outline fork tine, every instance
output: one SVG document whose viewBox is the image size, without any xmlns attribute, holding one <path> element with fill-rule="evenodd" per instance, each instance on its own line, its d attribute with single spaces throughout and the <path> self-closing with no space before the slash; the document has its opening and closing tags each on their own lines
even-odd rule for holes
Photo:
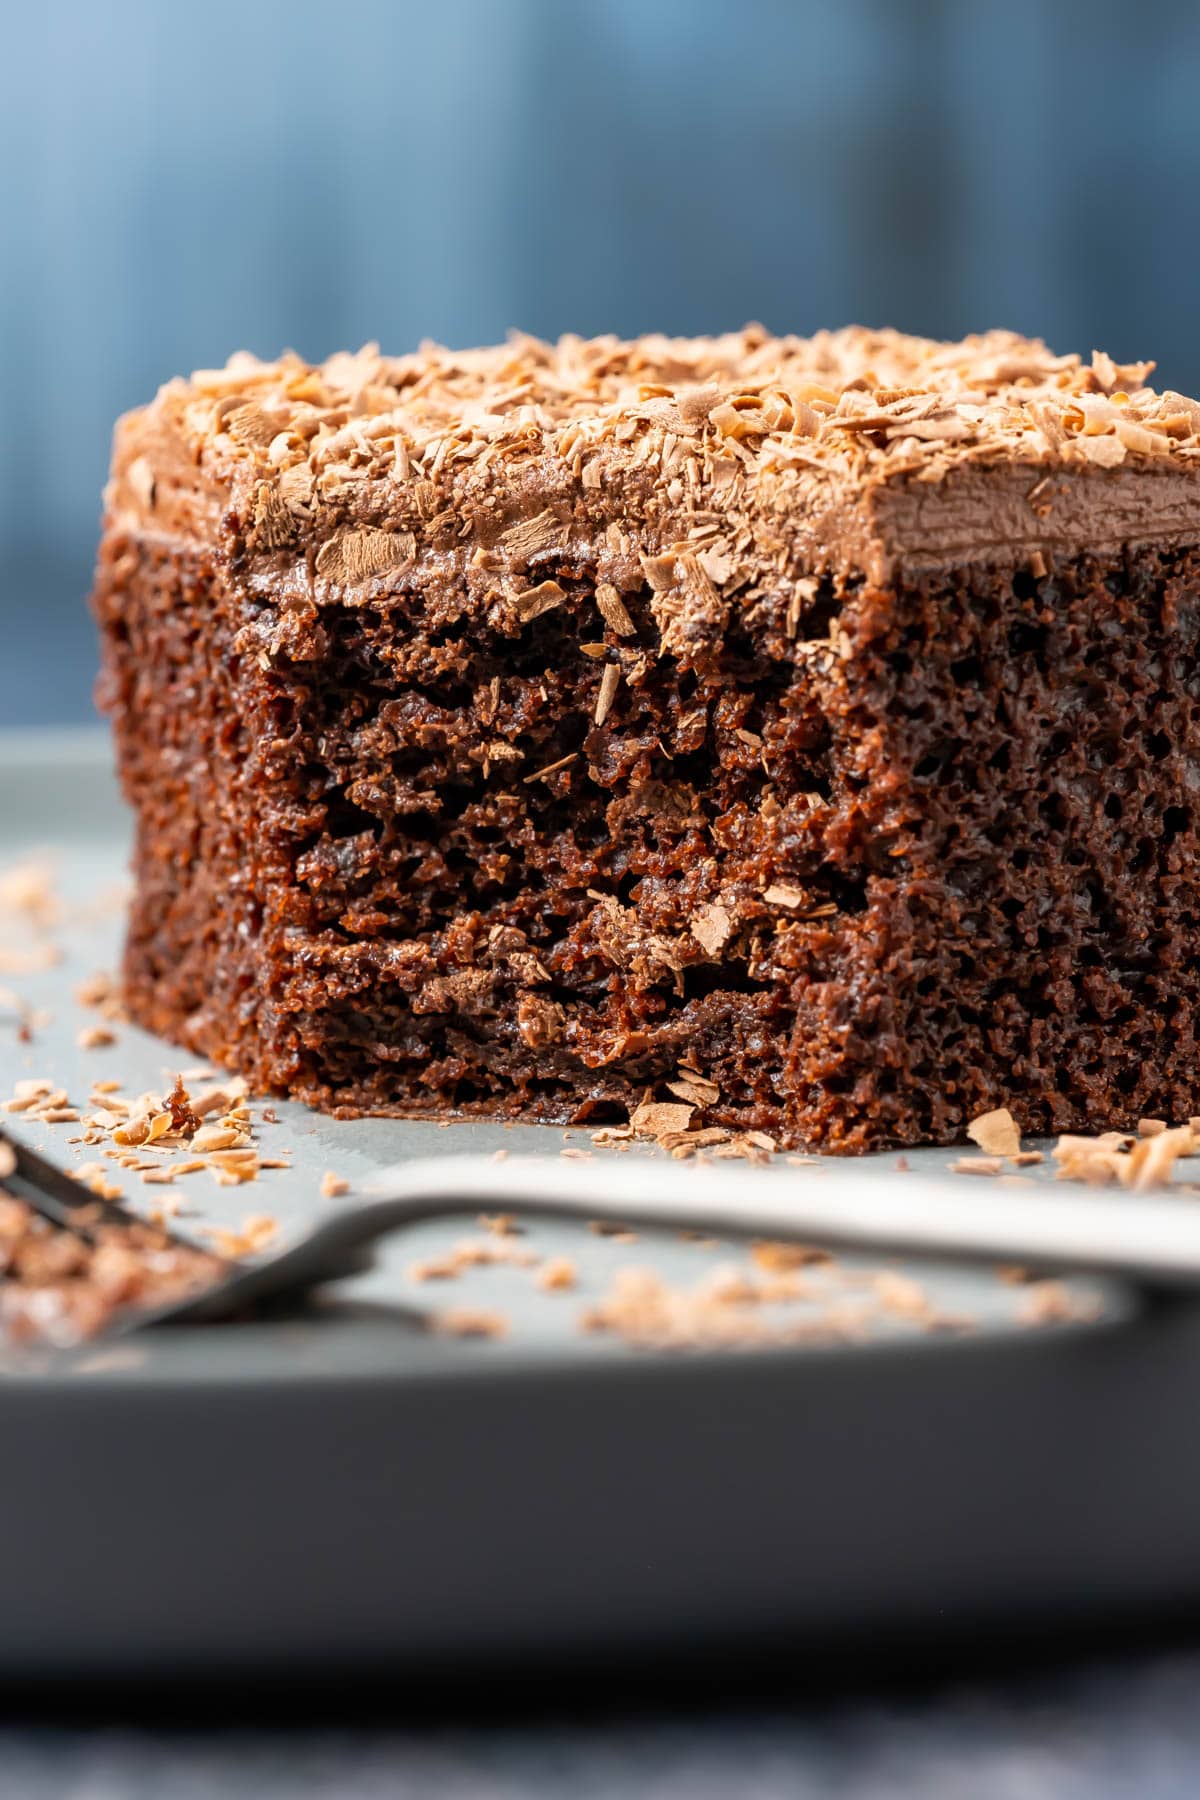
<svg viewBox="0 0 1200 1800">
<path fill-rule="evenodd" d="M 28 1204 L 49 1222 L 92 1240 L 91 1228 L 99 1223 L 145 1231 L 148 1222 L 132 1210 L 110 1199 L 101 1197 L 7 1131 L 0 1130 L 0 1143 L 12 1151 L 16 1163 L 12 1172 L 0 1178 L 0 1188 Z M 180 1233 L 164 1232 L 172 1243 L 190 1251 L 201 1248 Z"/>
</svg>

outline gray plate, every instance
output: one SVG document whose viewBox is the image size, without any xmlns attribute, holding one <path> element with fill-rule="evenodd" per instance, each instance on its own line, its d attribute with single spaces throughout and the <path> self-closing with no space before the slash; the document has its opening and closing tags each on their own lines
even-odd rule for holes
<svg viewBox="0 0 1200 1800">
<path fill-rule="evenodd" d="M 1198 1315 L 1188 1306 L 1143 1315 L 1123 1290 L 1076 1284 L 1103 1304 L 1096 1323 L 1032 1331 L 1019 1320 L 1022 1294 L 992 1273 L 911 1268 L 938 1306 L 975 1321 L 969 1333 L 931 1336 L 883 1316 L 860 1345 L 655 1356 L 580 1328 L 580 1314 L 630 1265 L 690 1287 L 719 1263 L 747 1269 L 744 1251 L 648 1236 L 623 1245 L 570 1225 L 532 1227 L 520 1242 L 536 1256 L 569 1255 L 579 1274 L 573 1291 L 541 1292 L 530 1268 L 484 1267 L 437 1286 L 412 1280 L 410 1265 L 480 1231 L 469 1214 L 460 1225 L 422 1228 L 391 1244 L 378 1268 L 305 1316 L 244 1326 L 164 1331 L 70 1355 L 10 1358 L 0 1372 L 0 1529 L 24 1550 L 7 1568 L 0 1622 L 0 1671 L 22 1673 L 434 1667 L 461 1657 L 578 1656 L 778 1634 L 824 1640 L 863 1629 L 936 1637 L 967 1624 L 1189 1601 L 1200 1590 L 1190 1393 Z M 40 848 L 54 854 L 67 916 L 54 933 L 66 960 L 41 973 L 0 978 L 48 1016 L 27 1045 L 0 1019 L 0 1090 L 22 1075 L 49 1075 L 79 1101 L 108 1073 L 131 1091 L 159 1087 L 189 1056 L 125 1026 L 114 1049 L 78 1050 L 77 982 L 116 959 L 126 830 L 101 736 L 0 737 L 0 866 Z M 294 1167 L 237 1190 L 186 1177 L 191 1232 L 270 1211 L 287 1234 L 330 1205 L 318 1192 L 326 1168 L 358 1182 L 388 1162 L 444 1149 L 592 1150 L 586 1132 L 328 1119 L 281 1102 L 262 1147 L 290 1151 Z M 944 1179 L 948 1155 L 922 1152 L 902 1177 L 893 1156 L 764 1171 L 771 1181 Z M 428 1313 L 449 1304 L 503 1311 L 510 1335 L 483 1344 L 429 1334 Z M 25 1135 L 64 1162 L 97 1153 L 68 1146 L 73 1127 L 32 1127 Z M 161 1191 L 130 1178 L 128 1198 L 143 1205 Z M 866 1266 L 842 1258 L 831 1285 Z"/>
</svg>

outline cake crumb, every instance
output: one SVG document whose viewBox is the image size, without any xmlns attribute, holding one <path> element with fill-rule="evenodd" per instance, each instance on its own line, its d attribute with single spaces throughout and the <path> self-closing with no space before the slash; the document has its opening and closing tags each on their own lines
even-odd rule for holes
<svg viewBox="0 0 1200 1800">
<path fill-rule="evenodd" d="M 331 1170 L 327 1170 L 324 1174 L 320 1186 L 320 1194 L 322 1198 L 328 1199 L 337 1198 L 343 1196 L 351 1191 L 351 1184 L 348 1179 Z"/>
<path fill-rule="evenodd" d="M 1137 1125 L 1137 1132 L 1140 1137 L 1145 1138 L 1156 1136 L 1166 1131 L 1168 1127 L 1167 1120 L 1158 1118 L 1148 1117 L 1139 1119 Z"/>
<path fill-rule="evenodd" d="M 1003 1168 L 1003 1159 L 998 1156 L 986 1156 L 972 1157 L 968 1156 L 958 1158 L 950 1163 L 949 1167 L 952 1172 L 967 1175 L 992 1177 L 1000 1174 Z"/>
</svg>

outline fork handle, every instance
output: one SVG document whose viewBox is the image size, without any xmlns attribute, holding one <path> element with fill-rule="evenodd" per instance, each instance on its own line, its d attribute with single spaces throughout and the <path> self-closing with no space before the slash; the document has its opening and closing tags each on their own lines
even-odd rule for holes
<svg viewBox="0 0 1200 1800">
<path fill-rule="evenodd" d="M 317 1284 L 344 1272 L 348 1254 L 362 1251 L 399 1229 L 488 1207 L 527 1217 L 605 1221 L 649 1228 L 820 1245 L 831 1249 L 974 1263 L 1016 1263 L 1035 1271 L 1123 1277 L 1150 1291 L 1200 1289 L 1200 1207 L 1193 1200 L 1044 1190 L 1026 1195 L 975 1181 L 931 1180 L 913 1172 L 884 1183 L 873 1173 L 823 1189 L 820 1170 L 787 1173 L 724 1165 L 695 1167 L 651 1158 L 567 1163 L 550 1159 L 449 1156 L 409 1161 L 375 1177 L 365 1202 L 333 1214 L 278 1256 L 243 1269 L 217 1291 L 190 1304 L 185 1316 L 196 1318 Z"/>
</svg>

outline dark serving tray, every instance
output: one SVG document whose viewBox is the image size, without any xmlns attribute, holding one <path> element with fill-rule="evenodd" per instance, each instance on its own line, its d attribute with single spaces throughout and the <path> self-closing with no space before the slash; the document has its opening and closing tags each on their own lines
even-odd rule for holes
<svg viewBox="0 0 1200 1800">
<path fill-rule="evenodd" d="M 565 1225 L 537 1227 L 526 1240 L 540 1253 L 571 1255 L 580 1273 L 574 1294 L 541 1293 L 523 1268 L 478 1269 L 436 1291 L 409 1278 L 410 1263 L 455 1239 L 453 1228 L 431 1226 L 392 1246 L 379 1271 L 296 1317 L 235 1326 L 166 1330 L 64 1353 L 9 1356 L 0 1368 L 0 1541 L 5 1545 L 0 1658 L 4 1678 L 333 1674 L 362 1669 L 436 1674 L 467 1661 L 502 1670 L 524 1659 L 568 1663 L 784 1640 L 821 1656 L 849 1642 L 935 1647 L 959 1635 L 1196 1608 L 1200 1595 L 1200 1456 L 1191 1396 L 1200 1373 L 1200 1309 L 1188 1303 L 1146 1306 L 1118 1287 L 1100 1289 L 1097 1320 L 1031 1329 L 1019 1322 L 1018 1291 L 983 1271 L 916 1270 L 936 1300 L 977 1320 L 971 1332 L 933 1335 L 887 1328 L 854 1345 L 652 1354 L 579 1329 L 579 1312 L 630 1264 L 694 1282 L 718 1259 L 743 1266 L 742 1251 L 647 1237 L 633 1247 Z M 124 834 L 101 739 L 0 739 L 0 864 L 47 841 L 60 858 L 62 963 L 10 984 L 42 1012 L 30 1046 L 0 1016 L 0 1088 L 26 1073 L 47 1074 L 82 1098 L 99 1072 L 151 1087 L 184 1057 L 126 1027 L 110 1051 L 80 1052 L 74 986 L 114 952 L 120 913 L 101 897 L 119 872 Z M 324 1168 L 356 1177 L 411 1153 L 513 1144 L 558 1155 L 562 1132 L 333 1121 L 282 1104 L 263 1141 L 290 1147 L 295 1166 L 246 1190 L 195 1189 L 205 1219 L 226 1223 L 268 1209 L 290 1230 L 314 1214 Z M 450 1303 L 501 1307 L 513 1328 L 499 1343 L 432 1336 L 421 1327 L 430 1306 Z M 764 1172 L 764 1178 L 848 1182 L 901 1179 L 889 1157 Z M 945 1154 L 923 1153 L 903 1179 L 947 1180 Z M 63 1128 L 33 1127 L 29 1139 L 70 1162 Z"/>
</svg>

